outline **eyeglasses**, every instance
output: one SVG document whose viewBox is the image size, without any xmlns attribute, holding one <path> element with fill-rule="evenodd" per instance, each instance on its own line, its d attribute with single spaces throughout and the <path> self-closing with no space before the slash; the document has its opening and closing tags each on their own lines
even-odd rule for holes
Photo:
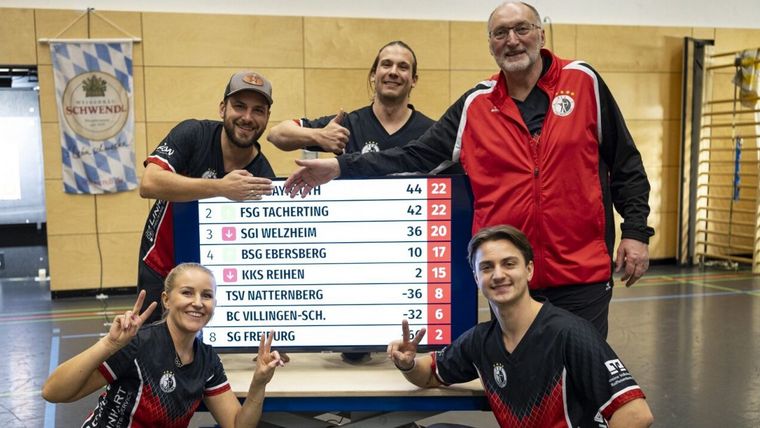
<svg viewBox="0 0 760 428">
<path fill-rule="evenodd" d="M 490 32 L 489 35 L 492 39 L 499 40 L 503 40 L 509 36 L 510 31 L 514 31 L 517 36 L 524 36 L 534 29 L 541 27 L 535 24 L 530 23 L 526 23 L 522 23 L 512 27 L 499 27 Z"/>
</svg>

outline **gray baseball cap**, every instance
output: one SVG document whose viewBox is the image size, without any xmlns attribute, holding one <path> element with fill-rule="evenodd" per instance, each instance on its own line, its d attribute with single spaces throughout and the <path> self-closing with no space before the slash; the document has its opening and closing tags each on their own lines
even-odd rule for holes
<svg viewBox="0 0 760 428">
<path fill-rule="evenodd" d="M 252 71 L 242 71 L 234 74 L 230 79 L 224 94 L 224 99 L 236 93 L 246 90 L 253 90 L 263 95 L 271 106 L 273 102 L 272 95 L 272 85 L 264 76 Z"/>
</svg>

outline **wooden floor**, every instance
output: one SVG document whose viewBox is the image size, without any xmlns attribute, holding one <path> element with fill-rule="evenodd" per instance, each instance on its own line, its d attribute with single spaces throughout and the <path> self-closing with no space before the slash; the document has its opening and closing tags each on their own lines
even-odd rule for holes
<svg viewBox="0 0 760 428">
<path fill-rule="evenodd" d="M 610 313 L 610 343 L 643 388 L 655 416 L 657 427 L 760 427 L 760 276 L 753 276 L 749 271 L 706 270 L 656 266 L 651 269 L 643 280 L 630 289 L 616 286 Z M 103 302 L 90 298 L 50 299 L 47 281 L 36 280 L 37 270 L 31 275 L 0 271 L 0 340 L 5 358 L 0 359 L 0 427 L 79 427 L 96 400 L 95 394 L 74 404 L 49 405 L 40 398 L 40 388 L 52 367 L 94 342 L 106 329 L 104 311 L 108 314 L 126 309 L 132 297 L 112 297 Z M 447 413 L 420 423 L 427 424 L 436 421 L 460 422 L 479 427 L 497 427 L 493 416 L 486 412 Z M 207 418 L 195 418 L 192 426 L 207 426 Z"/>
</svg>

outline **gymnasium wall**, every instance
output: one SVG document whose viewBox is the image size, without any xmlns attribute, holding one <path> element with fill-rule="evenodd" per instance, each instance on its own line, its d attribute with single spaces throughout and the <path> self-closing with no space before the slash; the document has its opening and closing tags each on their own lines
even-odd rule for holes
<svg viewBox="0 0 760 428">
<path fill-rule="evenodd" d="M 195 14 L 144 12 L 98 12 L 132 35 L 142 38 L 134 47 L 135 149 L 141 175 L 141 162 L 175 124 L 186 118 L 218 118 L 218 104 L 229 76 L 240 69 L 255 69 L 273 81 L 274 95 L 270 126 L 284 120 L 305 116 L 312 117 L 368 105 L 367 71 L 379 47 L 391 40 L 402 39 L 416 49 L 420 79 L 412 94 L 412 104 L 435 119 L 466 89 L 497 71 L 487 49 L 485 22 Z M 547 30 L 547 42 L 561 56 L 587 60 L 601 73 L 617 100 L 641 152 L 652 186 L 650 224 L 658 231 L 650 244 L 651 259 L 675 258 L 676 250 L 681 79 L 681 56 L 684 36 L 716 39 L 716 52 L 760 46 L 760 30 L 709 28 L 619 26 L 558 24 Z M 97 196 L 63 194 L 61 176 L 61 155 L 52 68 L 48 46 L 36 40 L 55 36 L 82 13 L 74 10 L 0 8 L 0 64 L 37 64 L 39 68 L 51 290 L 62 291 L 97 288 L 100 283 L 100 253 L 103 259 L 103 287 L 133 286 L 136 281 L 140 233 L 152 201 L 141 199 L 137 191 Z M 283 153 L 262 139 L 263 149 L 279 176 L 288 175 L 299 152 Z M 90 16 L 90 38 L 125 37 L 97 16 Z M 59 37 L 88 38 L 87 19 L 82 19 Z"/>
</svg>

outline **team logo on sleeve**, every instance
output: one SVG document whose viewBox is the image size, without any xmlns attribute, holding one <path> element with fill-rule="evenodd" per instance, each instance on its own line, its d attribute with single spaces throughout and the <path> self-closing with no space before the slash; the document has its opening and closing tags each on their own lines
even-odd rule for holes
<svg viewBox="0 0 760 428">
<path fill-rule="evenodd" d="M 572 97 L 574 93 L 567 91 L 559 91 L 558 95 L 556 95 L 552 101 L 552 109 L 555 115 L 563 117 L 567 116 L 573 111 L 575 102 Z"/>
<path fill-rule="evenodd" d="M 493 375 L 495 380 L 497 384 L 500 388 L 504 388 L 507 383 L 507 375 L 501 363 L 495 363 L 493 370 Z"/>
<path fill-rule="evenodd" d="M 627 370 L 623 364 L 619 359 L 612 359 L 614 360 L 609 360 L 604 363 L 611 375 L 618 375 L 627 372 Z"/>
<path fill-rule="evenodd" d="M 176 387 L 176 381 L 173 372 L 169 371 L 165 371 L 162 376 L 159 383 L 161 390 L 165 393 L 170 393 L 174 391 Z"/>
<path fill-rule="evenodd" d="M 365 144 L 362 148 L 362 153 L 377 152 L 381 151 L 380 150 L 377 142 L 372 141 L 369 141 L 365 143 Z"/>
<path fill-rule="evenodd" d="M 625 383 L 631 383 L 636 384 L 632 376 L 623 364 L 619 359 L 613 359 L 611 360 L 605 361 L 604 365 L 607 369 L 610 375 L 608 381 L 611 387 L 616 387 L 620 384 Z"/>
<path fill-rule="evenodd" d="M 156 152 L 164 154 L 168 156 L 172 156 L 173 155 L 175 151 L 164 143 L 163 143 L 156 148 Z"/>
</svg>

